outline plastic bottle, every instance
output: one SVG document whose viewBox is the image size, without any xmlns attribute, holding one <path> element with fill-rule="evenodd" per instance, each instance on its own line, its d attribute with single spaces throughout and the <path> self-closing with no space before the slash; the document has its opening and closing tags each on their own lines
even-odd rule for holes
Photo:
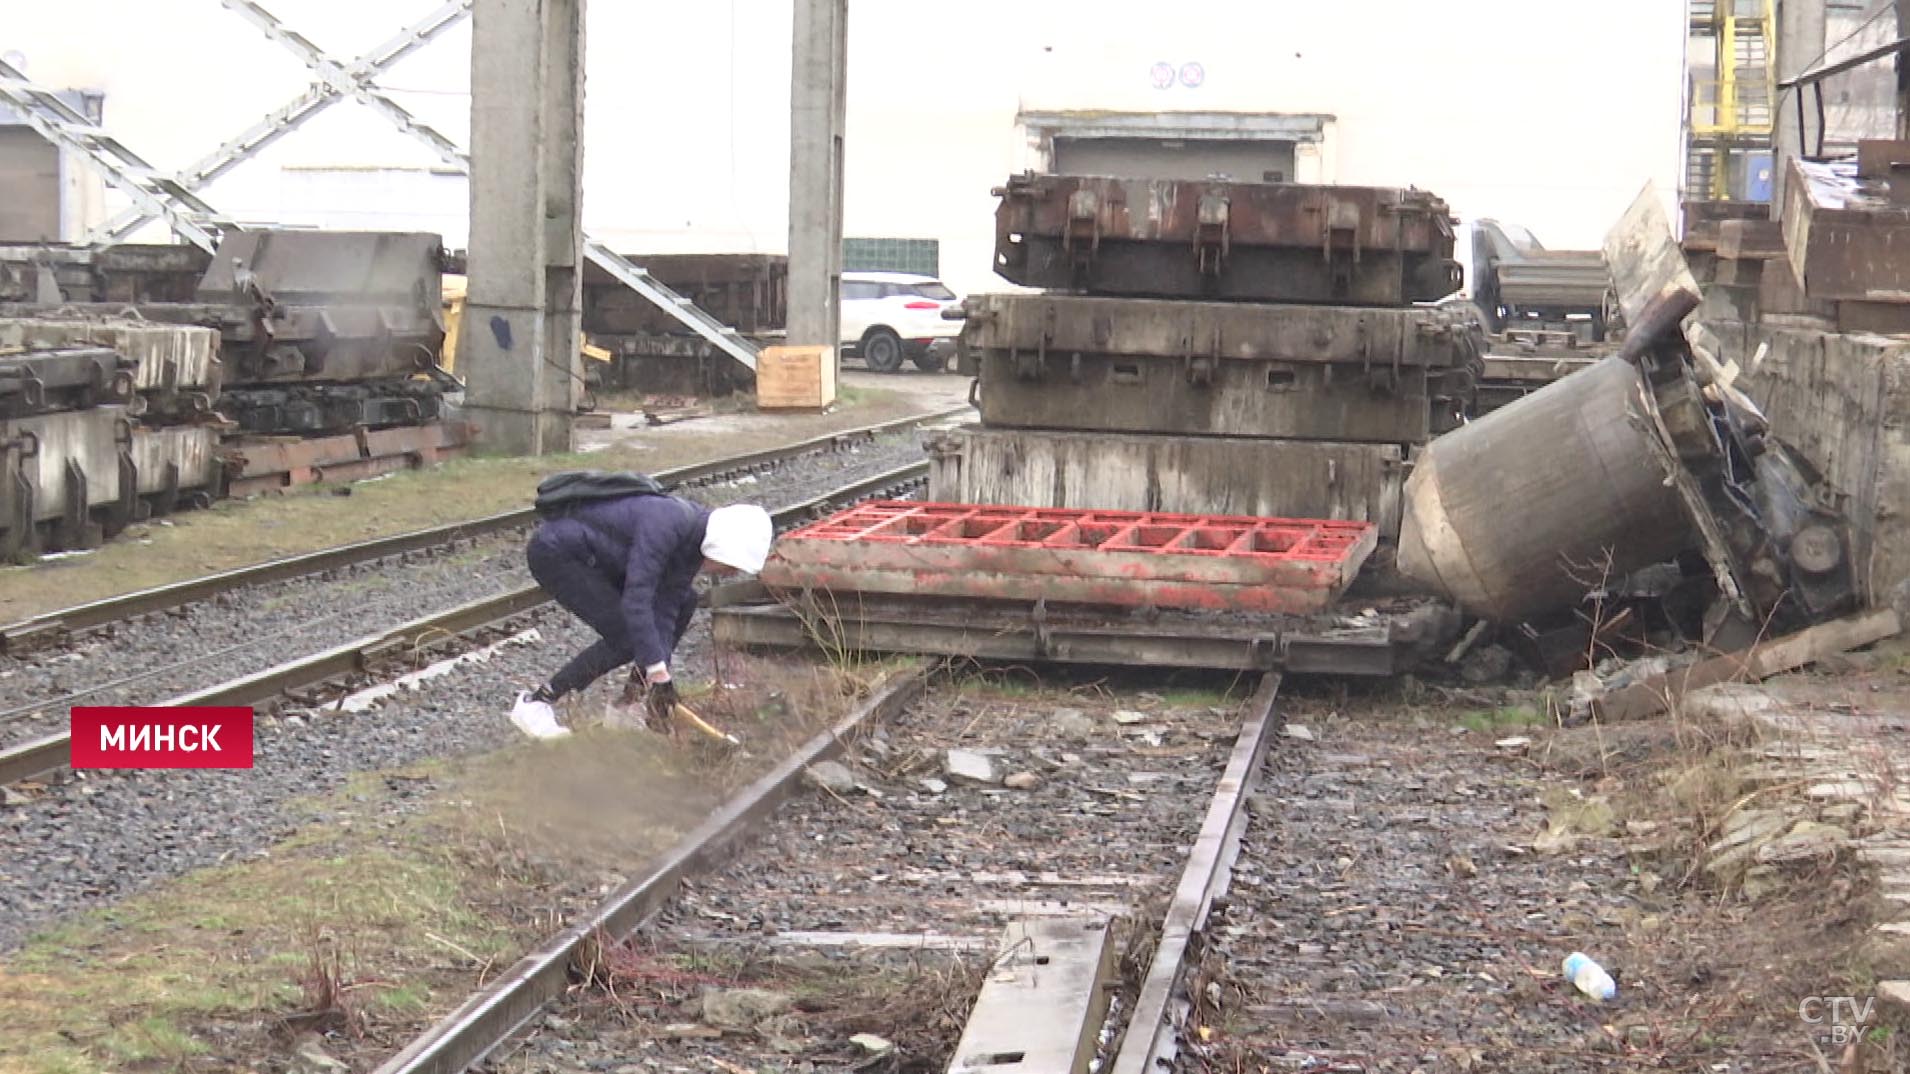
<svg viewBox="0 0 1910 1074">
<path fill-rule="evenodd" d="M 1563 961 L 1563 974 L 1585 995 L 1601 1002 L 1609 1001 L 1616 996 L 1616 983 L 1601 966 L 1584 953 L 1574 952 Z"/>
</svg>

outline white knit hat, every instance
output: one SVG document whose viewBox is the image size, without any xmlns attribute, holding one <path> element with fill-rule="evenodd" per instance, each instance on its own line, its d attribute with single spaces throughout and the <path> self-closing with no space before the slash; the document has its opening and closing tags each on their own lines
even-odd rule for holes
<svg viewBox="0 0 1910 1074">
<path fill-rule="evenodd" d="M 709 517 L 702 552 L 706 558 L 749 574 L 759 573 L 766 561 L 773 537 L 773 526 L 770 516 L 763 508 L 753 505 L 731 505 L 715 509 Z"/>
</svg>

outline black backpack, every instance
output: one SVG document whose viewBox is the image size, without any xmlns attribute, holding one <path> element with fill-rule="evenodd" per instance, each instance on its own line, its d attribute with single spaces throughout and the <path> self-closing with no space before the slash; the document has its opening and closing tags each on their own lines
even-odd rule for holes
<svg viewBox="0 0 1910 1074">
<path fill-rule="evenodd" d="M 574 507 L 589 502 L 647 495 L 668 496 L 668 491 L 653 477 L 642 473 L 590 470 L 560 472 L 547 477 L 538 485 L 534 508 L 538 514 L 545 517 L 560 515 Z"/>
</svg>

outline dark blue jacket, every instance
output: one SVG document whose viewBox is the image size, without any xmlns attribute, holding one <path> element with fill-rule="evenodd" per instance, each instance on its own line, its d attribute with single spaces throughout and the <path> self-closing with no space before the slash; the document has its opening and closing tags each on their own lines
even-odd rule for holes
<svg viewBox="0 0 1910 1074">
<path fill-rule="evenodd" d="M 632 658 L 639 668 L 667 661 L 676 642 L 687 629 L 695 608 L 694 579 L 703 559 L 702 550 L 710 509 L 676 497 L 646 495 L 583 503 L 568 510 L 563 517 L 544 521 L 538 538 L 597 571 L 622 590 L 622 610 L 632 644 Z"/>
</svg>

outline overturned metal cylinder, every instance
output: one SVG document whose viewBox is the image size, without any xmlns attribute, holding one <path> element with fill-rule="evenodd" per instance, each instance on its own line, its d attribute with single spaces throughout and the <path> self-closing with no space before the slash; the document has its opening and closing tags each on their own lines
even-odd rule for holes
<svg viewBox="0 0 1910 1074">
<path fill-rule="evenodd" d="M 1475 615 L 1511 623 L 1575 606 L 1589 592 L 1640 567 L 1669 559 L 1694 544 L 1693 527 L 1659 460 L 1637 400 L 1644 385 L 1635 366 L 1613 356 L 1434 441 L 1420 453 L 1406 488 L 1397 567 L 1405 576 L 1445 594 Z"/>
</svg>

